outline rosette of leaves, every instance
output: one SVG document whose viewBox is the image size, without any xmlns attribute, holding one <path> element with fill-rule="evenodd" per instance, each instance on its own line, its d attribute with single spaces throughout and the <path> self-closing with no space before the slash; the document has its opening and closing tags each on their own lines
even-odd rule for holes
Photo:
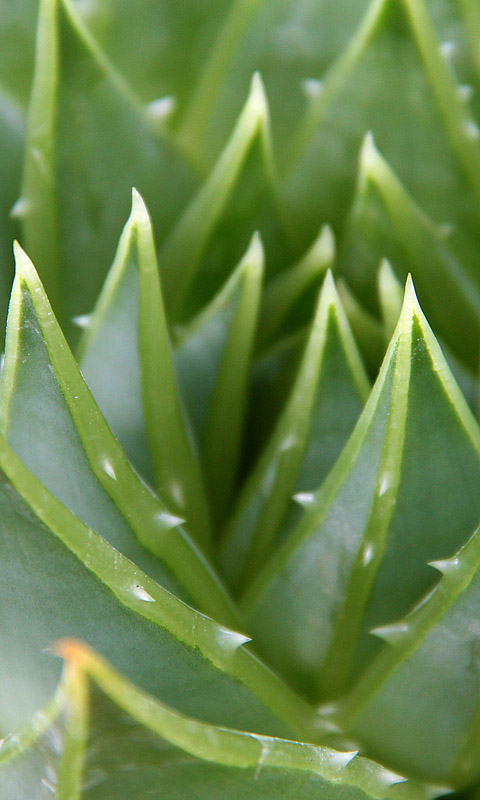
<svg viewBox="0 0 480 800">
<path fill-rule="evenodd" d="M 480 779 L 480 436 L 478 417 L 480 197 L 480 5 L 474 0 L 196 0 L 186 3 L 159 0 L 0 0 L 0 309 L 7 322 L 0 397 L 0 800 L 208 799 L 305 800 L 428 800 L 454 791 L 477 796 Z"/>
</svg>

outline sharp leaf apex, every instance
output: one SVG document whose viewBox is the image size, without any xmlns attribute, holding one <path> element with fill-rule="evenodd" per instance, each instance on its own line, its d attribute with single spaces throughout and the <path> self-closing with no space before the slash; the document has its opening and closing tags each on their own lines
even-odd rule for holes
<svg viewBox="0 0 480 800">
<path fill-rule="evenodd" d="M 325 293 L 328 298 L 330 302 L 338 302 L 338 294 L 336 288 L 332 270 L 328 267 L 324 280 L 322 290 L 322 294 Z"/>
<path fill-rule="evenodd" d="M 39 279 L 35 268 L 32 261 L 18 241 L 15 239 L 13 246 L 15 260 L 16 274 L 28 280 L 34 279 L 37 283 Z"/>
<path fill-rule="evenodd" d="M 267 111 L 268 105 L 265 88 L 260 72 L 256 71 L 252 76 L 247 103 L 249 108 L 260 116 L 264 115 Z"/>
<path fill-rule="evenodd" d="M 374 165 L 378 159 L 379 155 L 374 138 L 373 134 L 370 130 L 365 136 L 361 145 L 360 160 L 363 168 L 368 168 Z"/>
<path fill-rule="evenodd" d="M 263 272 L 265 254 L 262 240 L 259 232 L 257 231 L 253 234 L 246 251 L 242 259 L 241 265 L 243 269 L 249 272 Z"/>
<path fill-rule="evenodd" d="M 150 224 L 150 216 L 145 202 L 142 196 L 135 187 L 132 187 L 132 217 L 136 220 Z"/>
<path fill-rule="evenodd" d="M 406 323 L 410 324 L 413 317 L 420 309 L 413 281 L 410 274 L 407 277 L 405 285 L 403 303 L 398 324 L 399 329 L 402 331 Z"/>
<path fill-rule="evenodd" d="M 318 252 L 319 260 L 333 262 L 335 257 L 336 249 L 335 237 L 332 228 L 328 224 L 323 225 L 317 238 L 315 241 L 313 246 L 316 250 Z"/>
</svg>

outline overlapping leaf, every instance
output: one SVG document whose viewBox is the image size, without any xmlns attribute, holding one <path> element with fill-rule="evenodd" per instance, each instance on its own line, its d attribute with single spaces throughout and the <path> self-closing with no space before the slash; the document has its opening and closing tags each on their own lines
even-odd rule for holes
<svg viewBox="0 0 480 800">
<path fill-rule="evenodd" d="M 149 117 L 92 39 L 72 3 L 67 0 L 44 0 L 40 3 L 35 78 L 31 101 L 22 195 L 24 243 L 37 264 L 55 309 L 64 319 L 86 312 L 92 307 L 114 255 L 116 244 L 128 212 L 128 198 L 132 185 L 136 186 L 147 201 L 155 223 L 158 236 L 162 238 L 177 216 L 194 184 L 188 170 L 157 131 Z"/>
<path fill-rule="evenodd" d="M 94 314 L 87 319 L 87 328 L 81 344 L 80 363 L 83 374 L 110 426 L 132 462 L 159 491 L 166 504 L 177 514 L 187 519 L 190 531 L 207 550 L 210 544 L 209 514 L 200 470 L 182 410 L 182 404 L 176 382 L 155 253 L 153 235 L 148 213 L 138 193 L 134 192 L 132 214 L 124 230 L 114 263 Z"/>
<path fill-rule="evenodd" d="M 247 482 L 227 527 L 220 555 L 223 570 L 238 593 L 246 579 L 255 574 L 276 546 L 284 540 L 296 517 L 295 504 L 291 498 L 297 491 L 300 499 L 311 492 L 320 483 L 337 458 L 357 419 L 368 391 L 368 383 L 333 284 L 331 274 L 326 279 L 319 301 L 312 329 L 290 398 L 258 463 Z"/>
<path fill-rule="evenodd" d="M 479 730 L 480 708 L 480 691 L 478 647 L 480 539 L 478 529 L 465 546 L 454 557 L 431 563 L 444 575 L 439 583 L 407 616 L 393 624 L 376 629 L 374 633 L 388 642 L 353 693 L 342 705 L 341 715 L 343 726 L 360 736 L 369 750 L 387 762 L 424 778 L 430 775 L 458 786 L 478 781 L 480 744 Z"/>
<path fill-rule="evenodd" d="M 171 512 L 168 500 L 159 500 L 133 470 L 102 416 L 78 369 L 61 332 L 33 267 L 24 253 L 18 250 L 18 271 L 11 308 L 5 367 L 2 376 L 2 429 L 16 451 L 50 491 L 84 522 L 95 529 L 156 579 L 190 598 L 204 610 L 226 620 L 232 613 L 231 603 L 208 565 L 181 526 L 181 520 Z M 175 578 L 172 585 L 170 570 Z"/>
<path fill-rule="evenodd" d="M 417 206 L 376 148 L 371 137 L 367 136 L 362 150 L 357 193 L 348 226 L 341 259 L 343 268 L 362 297 L 372 298 L 370 279 L 376 271 L 380 258 L 387 255 L 402 280 L 409 270 L 414 274 L 421 298 L 436 329 L 472 371 L 477 369 L 477 354 L 480 320 L 480 292 L 471 275 L 451 250 L 443 232 Z"/>
<path fill-rule="evenodd" d="M 288 146 L 294 166 L 287 178 L 285 188 L 298 230 L 311 231 L 321 218 L 340 224 L 353 187 L 354 162 L 365 131 L 371 129 L 382 150 L 418 201 L 440 222 L 448 222 L 459 228 L 460 237 L 476 240 L 475 225 L 477 214 L 474 197 L 475 172 L 473 165 L 478 156 L 473 115 L 455 79 L 444 77 L 448 67 L 442 60 L 439 80 L 430 64 L 437 61 L 441 39 L 428 34 L 428 44 L 413 22 L 410 6 L 421 7 L 421 3 L 393 3 L 380 1 L 369 4 L 347 47 L 325 73 L 313 77 L 322 79 L 305 112 L 305 120 L 299 128 L 297 146 Z M 438 87 L 438 80 L 448 83 L 449 107 Z M 441 34 L 448 36 L 450 23 L 440 22 Z M 473 149 L 475 153 L 465 165 L 464 149 Z"/>
<path fill-rule="evenodd" d="M 211 505 L 217 520 L 222 520 L 233 495 L 238 468 L 246 407 L 251 358 L 256 331 L 263 272 L 263 249 L 259 238 L 255 234 L 245 255 L 225 286 L 207 307 L 182 331 L 175 355 L 176 369 L 186 405 L 193 423 L 202 455 Z"/>
<path fill-rule="evenodd" d="M 386 624 L 407 611 L 434 579 L 427 561 L 444 558 L 463 543 L 478 521 L 480 510 L 477 488 L 480 475 L 480 434 L 409 287 L 403 312 L 373 391 L 347 447 L 288 541 L 247 592 L 245 604 L 258 646 L 297 685 L 310 684 L 311 690 L 327 695 L 342 688 L 353 667 L 356 674 L 375 649 L 375 641 L 368 633 L 371 627 Z M 281 614 L 282 626 L 275 625 Z"/>
<path fill-rule="evenodd" d="M 80 643 L 65 640 L 59 644 L 59 650 L 68 660 L 63 683 L 52 708 L 33 729 L 24 731 L 17 746 L 10 745 L 4 759 L 5 800 L 22 800 L 45 797 L 38 785 L 56 792 L 59 800 L 70 798 L 146 798 L 162 789 L 162 798 L 192 797 L 219 800 L 232 796 L 247 796 L 261 800 L 282 797 L 293 800 L 312 800 L 320 794 L 332 800 L 338 797 L 363 798 L 398 798 L 402 800 L 426 800 L 433 795 L 430 787 L 404 781 L 402 777 L 352 753 L 209 725 L 180 714 L 139 689 L 115 671 L 106 662 Z M 61 760 L 51 750 L 53 742 L 62 741 L 64 754 Z M 12 777 L 17 778 L 16 795 L 12 795 Z"/>
<path fill-rule="evenodd" d="M 250 653 L 242 647 L 247 638 L 214 622 L 178 600 L 76 517 L 39 483 L 1 438 L 0 445 L 0 529 L 2 556 L 0 567 L 1 602 L 3 617 L 0 652 L 0 729 L 5 735 L 28 721 L 34 710 L 47 703 L 59 679 L 59 665 L 48 650 L 53 640 L 66 635 L 80 637 L 98 649 L 140 686 L 182 711 L 219 724 L 230 724 L 244 729 L 284 734 L 296 730 L 303 738 L 314 736 L 315 714 Z"/>
</svg>

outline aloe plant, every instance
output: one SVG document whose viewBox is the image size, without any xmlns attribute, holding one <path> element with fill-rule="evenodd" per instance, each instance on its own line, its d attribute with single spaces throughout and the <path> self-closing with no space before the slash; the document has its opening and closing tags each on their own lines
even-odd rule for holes
<svg viewBox="0 0 480 800">
<path fill-rule="evenodd" d="M 182 3 L 163 0 L 0 0 L 0 313 L 7 326 L 0 397 L 0 800 L 234 799 L 429 800 L 453 791 L 475 800 L 480 786 L 480 431 L 479 422 L 480 248 L 480 5 L 474 0 L 239 0 Z"/>
</svg>

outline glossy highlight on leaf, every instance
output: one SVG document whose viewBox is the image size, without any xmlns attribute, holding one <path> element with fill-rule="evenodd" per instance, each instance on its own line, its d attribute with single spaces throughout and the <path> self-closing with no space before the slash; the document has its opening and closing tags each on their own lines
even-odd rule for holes
<svg viewBox="0 0 480 800">
<path fill-rule="evenodd" d="M 433 800 L 451 792 L 463 800 L 478 800 L 480 740 L 479 582 L 480 570 L 480 11 L 475 0 L 109 0 L 0 0 L 0 323 L 11 291 L 4 353 L 0 367 L 0 800 L 244 800 Z"/>
</svg>

